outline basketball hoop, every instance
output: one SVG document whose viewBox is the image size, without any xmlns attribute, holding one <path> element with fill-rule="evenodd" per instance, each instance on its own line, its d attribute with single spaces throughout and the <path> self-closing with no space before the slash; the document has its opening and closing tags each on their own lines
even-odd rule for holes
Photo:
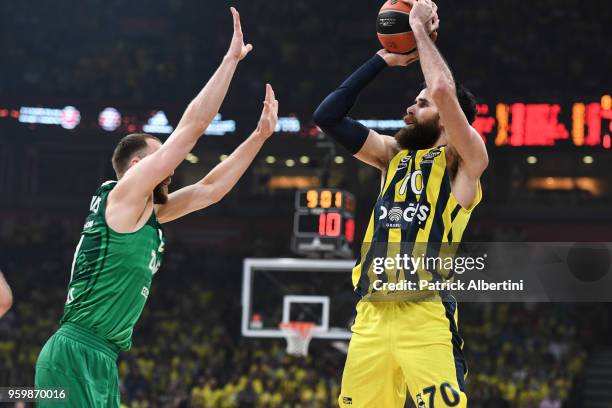
<svg viewBox="0 0 612 408">
<path fill-rule="evenodd" d="M 301 322 L 297 321 L 295 322 L 281 322 L 279 325 L 287 342 L 287 346 L 286 350 L 289 355 L 304 357 L 308 355 L 308 350 L 309 344 L 314 334 L 316 326 L 313 322 Z"/>
</svg>

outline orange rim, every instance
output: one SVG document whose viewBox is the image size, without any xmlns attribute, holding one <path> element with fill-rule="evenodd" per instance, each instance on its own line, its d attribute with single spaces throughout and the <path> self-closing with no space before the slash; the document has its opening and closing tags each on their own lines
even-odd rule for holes
<svg viewBox="0 0 612 408">
<path fill-rule="evenodd" d="M 281 329 L 292 330 L 299 332 L 301 336 L 305 337 L 306 336 L 311 333 L 315 326 L 315 324 L 311 322 L 282 322 L 278 325 Z"/>
</svg>

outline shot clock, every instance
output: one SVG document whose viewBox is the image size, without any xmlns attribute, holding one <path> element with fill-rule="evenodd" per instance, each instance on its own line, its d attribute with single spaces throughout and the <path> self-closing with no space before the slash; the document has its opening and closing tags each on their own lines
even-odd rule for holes
<svg viewBox="0 0 612 408">
<path fill-rule="evenodd" d="M 309 189 L 296 191 L 294 223 L 294 230 L 292 245 L 294 252 L 304 255 L 313 255 L 317 254 L 349 258 L 353 256 L 352 251 L 352 245 L 354 240 L 355 226 L 354 216 L 355 208 L 355 200 L 353 195 L 345 191 L 336 189 Z"/>
</svg>

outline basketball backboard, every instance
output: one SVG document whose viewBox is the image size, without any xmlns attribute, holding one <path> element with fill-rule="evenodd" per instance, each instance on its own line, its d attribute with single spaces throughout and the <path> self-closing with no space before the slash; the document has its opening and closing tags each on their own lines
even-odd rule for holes
<svg viewBox="0 0 612 408">
<path fill-rule="evenodd" d="M 285 258 L 256 259 L 248 258 L 243 261 L 242 312 L 241 330 L 244 337 L 279 338 L 285 337 L 278 325 L 283 322 L 296 321 L 313 322 L 316 326 L 314 338 L 334 340 L 351 339 L 350 327 L 354 319 L 357 297 L 353 292 L 351 280 L 351 270 L 356 262 L 345 260 L 295 259 Z"/>
</svg>

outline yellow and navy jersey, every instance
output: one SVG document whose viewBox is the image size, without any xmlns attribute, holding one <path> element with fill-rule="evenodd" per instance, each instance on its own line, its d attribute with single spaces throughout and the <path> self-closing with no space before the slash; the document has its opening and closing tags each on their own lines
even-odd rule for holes
<svg viewBox="0 0 612 408">
<path fill-rule="evenodd" d="M 460 241 L 467 225 L 472 211 L 482 198 L 480 183 L 478 183 L 477 196 L 471 208 L 464 208 L 459 205 L 451 190 L 451 182 L 447 165 L 445 145 L 428 149 L 413 151 L 403 150 L 396 154 L 388 165 L 382 189 L 371 215 L 358 260 L 352 274 L 353 284 L 357 293 L 362 296 L 367 296 L 379 291 L 372 284 L 377 280 L 392 282 L 423 279 L 431 280 L 433 272 L 420 268 L 413 274 L 408 273 L 391 261 L 398 257 L 441 257 L 443 251 L 447 256 Z M 387 265 L 381 264 L 385 260 L 391 263 Z M 381 267 L 385 269 L 384 273 L 380 272 Z"/>
</svg>

